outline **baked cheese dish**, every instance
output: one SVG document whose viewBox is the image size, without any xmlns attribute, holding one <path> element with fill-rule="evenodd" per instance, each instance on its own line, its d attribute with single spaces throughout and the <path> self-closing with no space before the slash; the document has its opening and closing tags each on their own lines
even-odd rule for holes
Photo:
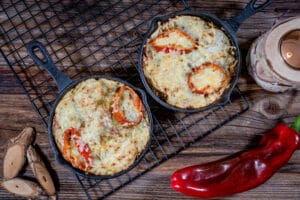
<svg viewBox="0 0 300 200">
<path fill-rule="evenodd" d="M 149 85 L 155 94 L 161 99 L 170 105 L 184 109 L 198 109 L 211 104 L 220 99 L 225 90 L 230 87 L 237 62 L 236 55 L 236 49 L 233 45 L 228 37 L 223 30 L 216 26 L 213 22 L 207 21 L 195 16 L 182 15 L 171 18 L 164 22 L 158 22 L 157 27 L 147 40 L 143 52 L 143 72 Z"/>
<path fill-rule="evenodd" d="M 52 130 L 56 144 L 65 159 L 70 162 L 72 166 L 87 173 L 97 175 L 114 175 L 130 167 L 144 150 L 149 140 L 150 134 L 150 128 L 148 115 L 140 98 L 132 88 L 120 82 L 103 78 L 91 78 L 81 82 L 67 92 L 59 102 L 55 110 L 53 121 Z"/>
</svg>

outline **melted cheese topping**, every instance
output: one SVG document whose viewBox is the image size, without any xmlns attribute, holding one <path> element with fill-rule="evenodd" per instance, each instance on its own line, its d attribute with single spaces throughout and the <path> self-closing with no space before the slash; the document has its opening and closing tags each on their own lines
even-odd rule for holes
<svg viewBox="0 0 300 200">
<path fill-rule="evenodd" d="M 174 17 L 163 23 L 158 23 L 158 27 L 149 37 L 145 46 L 143 60 L 143 70 L 147 80 L 156 94 L 162 94 L 163 98 L 167 103 L 176 107 L 187 109 L 195 109 L 207 106 L 220 98 L 223 93 L 230 85 L 231 77 L 234 73 L 234 69 L 236 64 L 235 52 L 235 48 L 231 43 L 229 39 L 223 31 L 212 23 L 195 16 L 183 16 Z M 221 89 L 211 94 L 197 94 L 192 92 L 187 83 L 187 74 L 193 71 L 193 69 L 200 66 L 205 63 L 214 63 L 223 68 L 229 82 Z M 173 28 L 179 28 L 185 32 L 195 41 L 197 41 L 196 49 L 188 53 L 182 53 L 174 51 L 167 53 L 161 51 L 157 51 L 152 47 L 151 42 L 161 34 L 166 31 Z M 196 80 L 197 76 L 193 80 L 201 88 L 200 84 L 208 85 L 215 81 L 213 76 L 202 76 L 200 80 Z M 174 38 L 166 37 L 162 38 L 160 42 L 166 44 L 178 41 L 182 46 L 187 46 L 190 44 L 181 44 L 186 40 L 181 40 L 174 36 Z M 218 83 L 218 78 L 215 79 Z"/>
<path fill-rule="evenodd" d="M 191 42 L 189 38 L 185 37 L 183 37 L 177 32 L 171 32 L 167 35 L 169 36 L 157 38 L 155 41 L 155 44 L 159 46 L 168 46 L 173 44 L 177 44 L 175 45 L 180 46 L 186 48 L 191 48 L 193 47 L 193 43 Z"/>
<path fill-rule="evenodd" d="M 214 72 L 211 68 L 206 68 L 202 70 L 202 73 L 197 73 L 191 77 L 191 81 L 195 86 L 196 88 L 201 89 L 199 88 L 204 88 L 208 86 L 212 86 L 214 88 L 218 88 L 221 84 L 222 86 L 223 76 L 223 75 L 219 73 Z"/>
<path fill-rule="evenodd" d="M 135 103 L 131 96 L 129 91 L 127 90 L 125 90 L 122 95 L 121 102 L 121 110 L 126 112 L 124 114 L 126 119 L 131 122 L 133 121 L 133 122 L 138 120 L 138 112 L 135 106 Z"/>
<path fill-rule="evenodd" d="M 85 172 L 97 175 L 113 175 L 126 169 L 132 164 L 145 148 L 150 136 L 150 129 L 148 116 L 144 107 L 142 108 L 143 118 L 137 126 L 129 127 L 124 128 L 113 116 L 111 112 L 115 94 L 118 88 L 125 84 L 115 81 L 102 78 L 100 79 L 88 79 L 81 82 L 65 94 L 56 107 L 52 128 L 54 137 L 59 150 L 63 153 L 64 137 L 64 131 L 72 127 L 76 129 L 81 134 L 80 139 L 83 144 L 88 144 L 93 158 L 91 168 Z M 129 105 L 134 105 L 126 97 L 126 91 L 124 97 L 121 101 L 122 105 L 128 105 L 123 107 L 128 118 L 135 118 L 136 113 L 133 107 Z M 84 158 L 80 154 L 77 148 L 73 145 L 71 151 L 71 155 L 84 162 Z M 70 159 L 73 166 L 76 166 Z"/>
<path fill-rule="evenodd" d="M 227 81 L 226 75 L 221 67 L 217 66 L 216 64 L 207 63 L 195 69 L 194 70 L 193 72 L 188 75 L 188 85 L 191 90 L 196 93 L 201 94 L 210 94 L 220 90 L 226 83 Z"/>
</svg>

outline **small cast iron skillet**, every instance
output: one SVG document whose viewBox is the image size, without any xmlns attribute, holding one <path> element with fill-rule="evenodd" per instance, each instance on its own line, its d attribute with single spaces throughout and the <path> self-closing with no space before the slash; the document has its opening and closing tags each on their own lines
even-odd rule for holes
<svg viewBox="0 0 300 200">
<path fill-rule="evenodd" d="M 40 42 L 36 41 L 31 41 L 27 46 L 28 53 L 37 65 L 41 66 L 47 70 L 51 75 L 54 80 L 55 80 L 59 90 L 59 94 L 55 101 L 53 105 L 50 113 L 50 117 L 48 123 L 48 134 L 51 145 L 55 155 L 55 160 L 60 164 L 70 169 L 77 174 L 89 178 L 104 179 L 113 178 L 123 174 L 127 172 L 136 166 L 143 157 L 147 151 L 150 145 L 151 141 L 151 136 L 153 129 L 153 122 L 152 117 L 149 106 L 147 100 L 145 92 L 118 78 L 114 78 L 109 76 L 101 75 L 97 75 L 85 77 L 75 81 L 72 80 L 61 73 L 54 64 L 49 54 L 44 46 Z M 149 139 L 145 148 L 132 165 L 131 165 L 126 169 L 118 173 L 111 175 L 98 175 L 88 174 L 83 171 L 76 168 L 71 165 L 68 161 L 64 159 L 57 146 L 54 137 L 52 133 L 52 126 L 55 110 L 58 104 L 63 97 L 67 92 L 73 88 L 78 84 L 88 79 L 98 79 L 103 78 L 119 82 L 124 84 L 128 86 L 134 90 L 140 97 L 148 115 L 150 132 Z M 42 60 L 36 55 L 35 50 L 39 50 L 44 58 Z"/>
<path fill-rule="evenodd" d="M 213 107 L 225 105 L 230 99 L 231 94 L 234 88 L 237 83 L 241 66 L 241 55 L 240 50 L 238 44 L 236 33 L 238 29 L 242 22 L 251 16 L 260 11 L 272 3 L 272 0 L 268 0 L 258 6 L 255 6 L 258 0 L 251 0 L 243 10 L 240 14 L 228 20 L 223 21 L 218 18 L 212 14 L 196 10 L 189 9 L 181 11 L 167 15 L 154 18 L 151 23 L 150 27 L 144 38 L 140 48 L 138 62 L 138 70 L 142 81 L 146 90 L 152 97 L 156 101 L 163 106 L 171 110 L 175 111 L 192 113 L 193 112 L 198 112 L 210 109 Z M 195 16 L 207 21 L 211 21 L 221 29 L 222 29 L 229 38 L 236 49 L 236 55 L 237 63 L 235 68 L 234 73 L 230 87 L 223 93 L 219 100 L 207 106 L 195 109 L 186 109 L 177 107 L 169 104 L 159 97 L 151 87 L 148 82 L 144 74 L 143 67 L 143 61 L 144 51 L 143 51 L 148 39 L 151 35 L 157 28 L 158 22 L 165 22 L 169 19 L 179 15 L 184 15 Z"/>
</svg>

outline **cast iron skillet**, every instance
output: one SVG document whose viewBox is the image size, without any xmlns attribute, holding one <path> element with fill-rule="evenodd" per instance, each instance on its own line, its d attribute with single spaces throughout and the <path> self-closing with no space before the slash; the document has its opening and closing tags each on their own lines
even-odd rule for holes
<svg viewBox="0 0 300 200">
<path fill-rule="evenodd" d="M 149 106 L 147 100 L 145 92 L 118 78 L 114 78 L 109 76 L 101 75 L 97 75 L 85 77 L 78 80 L 74 81 L 64 75 L 57 69 L 45 47 L 41 43 L 37 41 L 31 41 L 27 46 L 28 53 L 37 65 L 44 67 L 51 75 L 56 82 L 57 85 L 60 92 L 53 105 L 50 113 L 50 117 L 48 123 L 48 134 L 51 145 L 55 155 L 55 160 L 60 164 L 70 169 L 77 174 L 81 175 L 88 178 L 93 178 L 102 179 L 113 178 L 123 174 L 127 172 L 137 165 L 141 159 L 142 159 L 149 147 L 151 142 L 151 136 L 153 129 L 153 122 L 152 117 Z M 149 139 L 145 148 L 143 151 L 135 161 L 135 162 L 126 169 L 116 174 L 112 175 L 100 175 L 86 174 L 85 172 L 74 167 L 67 161 L 63 157 L 58 149 L 52 133 L 52 126 L 55 110 L 59 102 L 66 93 L 71 89 L 81 82 L 90 79 L 96 79 L 99 78 L 103 78 L 120 82 L 134 89 L 137 93 L 141 99 L 146 110 L 149 118 L 150 133 Z M 39 50 L 42 54 L 44 58 L 40 58 L 36 55 L 35 50 Z"/>
<path fill-rule="evenodd" d="M 139 52 L 138 65 L 138 70 L 142 81 L 146 90 L 158 103 L 167 108 L 174 111 L 187 112 L 191 113 L 194 112 L 198 112 L 206 110 L 216 106 L 221 106 L 226 104 L 230 99 L 231 94 L 234 88 L 237 83 L 240 70 L 241 66 L 241 55 L 240 50 L 238 44 L 236 33 L 238 29 L 242 22 L 251 16 L 260 11 L 272 3 L 272 0 L 268 0 L 258 6 L 255 6 L 258 0 L 251 0 L 243 10 L 240 14 L 228 20 L 223 21 L 213 15 L 209 13 L 189 9 L 181 11 L 167 15 L 154 18 L 151 23 L 150 27 L 144 38 Z M 167 103 L 162 99 L 158 96 L 155 93 L 147 81 L 143 71 L 143 51 L 147 40 L 156 29 L 158 22 L 164 22 L 171 18 L 176 17 L 174 16 L 186 15 L 199 17 L 202 19 L 212 22 L 224 31 L 231 41 L 231 42 L 236 48 L 236 56 L 237 62 L 232 80 L 231 86 L 226 90 L 218 101 L 207 106 L 197 109 L 185 109 L 174 106 Z"/>
</svg>

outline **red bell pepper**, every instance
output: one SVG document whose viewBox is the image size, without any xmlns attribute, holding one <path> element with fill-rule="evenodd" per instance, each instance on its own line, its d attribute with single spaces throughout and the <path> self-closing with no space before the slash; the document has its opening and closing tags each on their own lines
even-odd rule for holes
<svg viewBox="0 0 300 200">
<path fill-rule="evenodd" d="M 209 198 L 230 195 L 248 190 L 258 186 L 266 181 L 284 165 L 288 162 L 294 152 L 300 148 L 300 137 L 297 132 L 300 128 L 300 115 L 291 128 L 282 123 L 279 124 L 274 128 L 263 135 L 257 147 L 249 150 L 238 153 L 234 155 L 214 162 L 187 167 L 174 172 L 171 178 L 171 187 L 175 190 L 180 192 L 186 195 L 204 198 Z"/>
</svg>

